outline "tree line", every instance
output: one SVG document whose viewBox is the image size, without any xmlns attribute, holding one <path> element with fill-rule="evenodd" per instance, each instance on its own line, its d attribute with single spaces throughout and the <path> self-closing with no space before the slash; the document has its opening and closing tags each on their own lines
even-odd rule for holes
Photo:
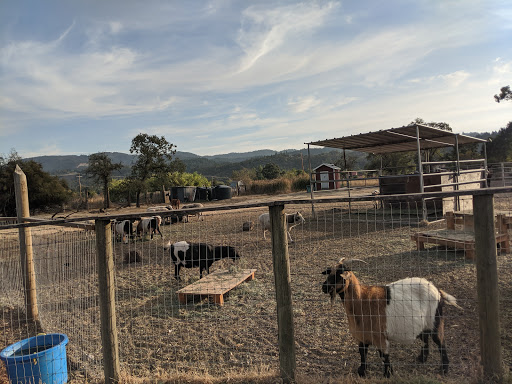
<svg viewBox="0 0 512 384">
<path fill-rule="evenodd" d="M 90 155 L 85 174 L 102 188 L 104 199 L 104 208 L 110 208 L 111 194 L 118 200 L 123 196 L 135 196 L 136 204 L 139 208 L 141 194 L 150 191 L 162 190 L 164 186 L 168 187 L 181 185 L 208 186 L 213 185 L 207 178 L 197 173 L 186 173 L 186 166 L 181 160 L 173 157 L 176 152 L 175 146 L 162 137 L 140 133 L 132 140 L 130 151 L 136 158 L 129 175 L 121 180 L 112 180 L 114 173 L 124 166 L 120 163 L 113 163 L 107 153 L 100 152 Z M 16 216 L 13 174 L 16 164 L 20 164 L 27 177 L 31 210 L 65 204 L 75 195 L 63 179 L 43 171 L 41 164 L 31 160 L 22 160 L 14 149 L 6 156 L 0 154 L 0 214 L 4 216 Z M 399 152 L 378 156 L 371 154 L 365 156 L 359 153 L 347 151 L 345 156 L 340 155 L 332 162 L 343 170 L 366 169 L 385 169 L 389 173 L 401 174 L 413 171 L 417 163 L 416 152 Z M 283 177 L 290 179 L 297 179 L 300 185 L 308 182 L 308 177 L 302 160 L 302 169 L 286 168 L 286 161 L 293 162 L 286 153 L 275 155 L 275 160 L 284 160 L 285 167 L 281 168 L 270 158 L 266 164 L 251 168 L 234 169 L 231 173 L 231 179 L 243 181 L 246 185 L 259 180 L 271 180 Z M 512 120 L 497 132 L 478 134 L 480 138 L 488 139 L 486 144 L 488 163 L 512 162 Z M 442 161 L 455 160 L 456 155 L 454 149 L 430 149 L 421 151 L 425 161 Z M 459 160 L 483 157 L 484 150 L 483 145 L 476 143 L 459 147 Z M 512 101 L 512 93 L 509 86 L 501 88 L 500 94 L 495 96 L 496 102 Z M 412 122 L 452 131 L 448 123 L 428 122 L 418 118 Z"/>
</svg>

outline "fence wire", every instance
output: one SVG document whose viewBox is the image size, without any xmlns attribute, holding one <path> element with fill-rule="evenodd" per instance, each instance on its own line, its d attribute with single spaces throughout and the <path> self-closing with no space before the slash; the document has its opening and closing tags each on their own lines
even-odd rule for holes
<svg viewBox="0 0 512 384">
<path fill-rule="evenodd" d="M 125 376 L 144 378 L 185 373 L 223 377 L 242 373 L 277 371 L 279 364 L 278 334 L 271 236 L 267 230 L 265 237 L 259 216 L 268 212 L 268 207 L 207 212 L 172 224 L 164 222 L 161 227 L 162 236 L 145 234 L 129 237 L 126 244 L 113 233 L 112 238 L 115 263 L 115 293 L 121 369 Z M 455 382 L 480 376 L 478 310 L 475 263 L 471 258 L 472 213 L 469 204 L 461 203 L 454 230 L 459 238 L 457 243 L 433 243 L 432 233 L 443 238 L 451 234 L 441 201 L 428 204 L 428 223 L 423 221 L 421 203 L 388 204 L 352 201 L 331 203 L 299 204 L 286 204 L 285 213 L 300 212 L 306 221 L 290 229 L 289 249 L 297 368 L 297 375 L 326 381 L 334 377 L 356 376 L 360 361 L 358 343 L 350 333 L 346 312 L 339 297 L 331 304 L 330 296 L 322 292 L 322 284 L 327 277 L 321 273 L 343 258 L 364 260 L 354 265 L 352 270 L 362 284 L 384 285 L 409 277 L 422 277 L 455 297 L 461 308 L 445 307 L 445 338 L 450 367 L 446 380 Z M 102 364 L 95 235 L 93 231 L 48 226 L 32 228 L 41 323 L 45 332 L 65 333 L 69 338 L 68 351 L 70 375 L 76 379 L 102 377 Z M 175 277 L 175 263 L 166 244 L 182 242 L 234 247 L 241 258 L 234 260 L 226 258 L 214 262 L 210 268 L 210 276 L 227 270 L 231 275 L 254 269 L 254 279 L 245 281 L 223 295 L 223 305 L 215 304 L 215 284 L 205 288 L 202 294 L 180 297 L 179 291 L 199 281 L 199 268 L 181 268 L 179 281 Z M 26 319 L 17 230 L 3 230 L 0 236 L 0 297 L 2 332 L 0 340 L 5 346 L 34 334 L 34 327 Z M 437 347 L 431 342 L 429 359 L 423 364 L 416 363 L 422 344 L 419 340 L 410 345 L 390 343 L 390 360 L 398 377 L 438 376 L 441 362 Z M 503 359 L 507 367 L 512 367 L 512 342 L 506 332 L 512 325 L 511 299 L 512 295 L 512 261 L 506 243 L 499 243 L 498 262 Z M 382 362 L 375 348 L 369 347 L 367 376 L 379 378 L 382 374 Z M 495 211 L 507 217 L 512 216 L 512 199 L 507 195 L 495 195 Z"/>
</svg>

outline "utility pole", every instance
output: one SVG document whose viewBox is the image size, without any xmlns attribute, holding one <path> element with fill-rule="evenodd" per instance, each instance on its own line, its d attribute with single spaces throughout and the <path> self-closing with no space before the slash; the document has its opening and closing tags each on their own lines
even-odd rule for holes
<svg viewBox="0 0 512 384">
<path fill-rule="evenodd" d="M 82 198 L 82 194 L 81 179 L 82 176 L 80 174 L 76 176 L 78 179 L 79 187 L 79 191 L 80 199 Z"/>
</svg>

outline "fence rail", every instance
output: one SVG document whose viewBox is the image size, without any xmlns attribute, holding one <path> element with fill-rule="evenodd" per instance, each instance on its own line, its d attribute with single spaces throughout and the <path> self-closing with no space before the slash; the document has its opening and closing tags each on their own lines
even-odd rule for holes
<svg viewBox="0 0 512 384">
<path fill-rule="evenodd" d="M 511 187 L 410 195 L 405 204 L 403 195 L 390 195 L 385 198 L 401 204 L 379 208 L 374 204 L 379 198 L 368 196 L 311 199 L 286 199 L 143 214 L 143 212 L 0 225 L 0 319 L 3 325 L 0 340 L 5 345 L 33 335 L 36 330 L 27 312 L 23 286 L 18 229 L 32 228 L 37 295 L 41 326 L 45 332 L 62 332 L 69 336 L 68 350 L 71 374 L 78 380 L 82 377 L 103 377 L 116 382 L 120 376 L 153 377 L 157 374 L 177 375 L 189 372 L 222 376 L 270 372 L 289 382 L 302 378 L 341 377 L 356 373 L 359 357 L 339 300 L 331 307 L 329 297 L 321 292 L 322 271 L 342 257 L 352 257 L 367 261 L 355 270 L 362 283 L 385 284 L 409 276 L 426 277 L 437 286 L 455 296 L 464 310 L 446 309 L 446 339 L 452 366 L 446 382 L 466 380 L 468 370 L 478 377 L 476 366 L 482 362 L 486 377 L 503 374 L 503 366 L 512 366 L 512 341 L 495 330 L 512 328 L 511 295 L 512 264 L 510 250 L 494 247 L 494 218 L 497 212 L 512 213 Z M 204 296 L 183 304 L 178 299 L 178 290 L 199 280 L 198 268 L 181 268 L 179 282 L 174 278 L 175 266 L 170 251 L 163 249 L 168 241 L 233 246 L 241 256 L 238 260 L 223 259 L 215 262 L 210 271 L 256 268 L 254 280 L 240 285 L 228 294 L 221 308 Z M 421 197 L 473 197 L 474 211 L 459 212 L 481 224 L 483 219 L 492 224 L 475 226 L 476 263 L 465 258 L 465 250 L 426 244 L 421 251 L 411 237 L 417 233 L 447 230 L 442 217 L 432 218 L 428 227 L 422 227 L 422 214 L 417 202 Z M 191 216 L 191 220 L 161 226 L 162 234 L 133 236 L 125 244 L 110 228 L 123 220 L 136 220 L 149 215 L 173 216 L 184 213 Z M 428 364 L 418 367 L 410 357 L 420 345 L 409 348 L 393 346 L 390 356 L 396 372 L 403 377 L 436 375 L 440 364 L 437 354 L 432 354 Z M 284 214 L 301 211 L 306 221 L 290 231 L 293 242 L 289 242 Z M 271 240 L 265 240 L 258 216 L 267 212 L 272 222 Z M 369 376 L 381 376 L 378 357 L 369 354 Z M 62 226 L 80 222 L 94 221 L 96 231 Z M 502 350 L 502 361 L 496 358 L 495 349 Z M 245 223 L 252 223 L 252 230 L 243 230 Z M 482 316 L 494 310 L 497 316 Z M 196 217 L 194 213 L 202 213 L 203 221 Z M 481 350 L 467 347 L 481 344 Z"/>
</svg>

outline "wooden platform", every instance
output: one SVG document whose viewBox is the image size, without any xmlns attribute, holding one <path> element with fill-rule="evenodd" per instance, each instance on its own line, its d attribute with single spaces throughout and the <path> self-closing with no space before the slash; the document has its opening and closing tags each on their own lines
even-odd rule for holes
<svg viewBox="0 0 512 384">
<path fill-rule="evenodd" d="M 442 245 L 459 250 L 463 250 L 467 259 L 473 260 L 475 256 L 474 218 L 472 213 L 462 212 L 446 212 L 446 229 L 419 232 L 412 235 L 411 239 L 416 242 L 418 250 L 423 250 L 425 243 L 430 244 Z M 495 225 L 496 235 L 495 233 L 496 245 L 500 244 L 500 249 L 506 252 L 510 252 L 510 240 L 508 232 L 512 225 L 512 217 L 509 213 L 505 214 L 500 212 L 496 214 Z"/>
<path fill-rule="evenodd" d="M 441 245 L 458 250 L 463 250 L 466 258 L 473 260 L 475 256 L 475 237 L 473 231 L 464 231 L 448 229 L 443 229 L 441 230 L 426 231 L 424 232 L 416 233 L 411 236 L 412 240 L 416 241 L 418 250 L 423 250 L 425 244 L 432 244 Z M 496 244 L 500 244 L 501 249 L 508 251 L 509 247 L 509 238 L 508 234 L 496 234 Z"/>
<path fill-rule="evenodd" d="M 223 270 L 216 271 L 206 276 L 192 284 L 179 290 L 178 292 L 178 300 L 185 305 L 190 297 L 212 297 L 215 303 L 221 305 L 225 304 L 223 295 L 239 285 L 243 282 L 253 280 L 256 269 L 249 269 L 235 272 L 231 272 Z"/>
</svg>

